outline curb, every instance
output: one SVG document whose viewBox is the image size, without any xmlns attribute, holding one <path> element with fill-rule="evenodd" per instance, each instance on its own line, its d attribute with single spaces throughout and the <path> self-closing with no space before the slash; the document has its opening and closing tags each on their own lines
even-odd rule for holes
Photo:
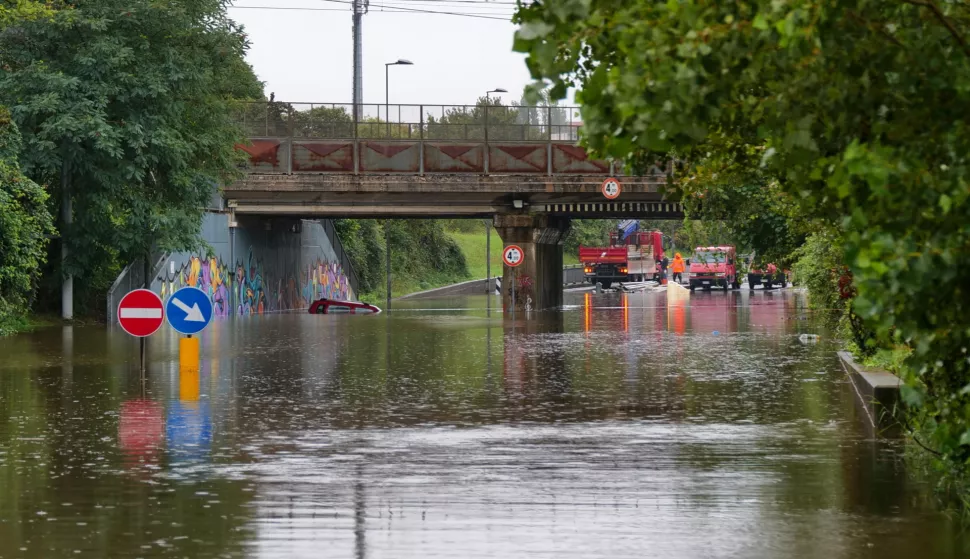
<svg viewBox="0 0 970 559">
<path fill-rule="evenodd" d="M 903 383 L 898 377 L 885 370 L 868 368 L 856 362 L 850 353 L 839 350 L 838 355 L 843 368 L 849 378 L 855 392 L 866 413 L 867 419 L 870 426 L 883 436 L 898 437 L 902 432 L 899 424 L 894 417 L 894 413 L 901 408 L 900 388 Z"/>
</svg>

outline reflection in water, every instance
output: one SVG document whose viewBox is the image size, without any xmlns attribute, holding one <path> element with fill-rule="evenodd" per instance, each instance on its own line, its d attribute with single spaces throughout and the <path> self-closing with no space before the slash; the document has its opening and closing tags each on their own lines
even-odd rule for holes
<svg viewBox="0 0 970 559">
<path fill-rule="evenodd" d="M 164 443 L 165 429 L 164 410 L 162 405 L 152 400 L 139 398 L 121 402 L 118 440 L 120 449 L 124 452 L 126 466 L 130 468 L 143 468 L 157 466 L 161 458 L 160 454 Z"/>
<path fill-rule="evenodd" d="M 10 358 L 0 364 L 0 558 L 97 557 L 559 557 L 957 557 L 967 555 L 967 538 L 932 506 L 928 490 L 905 473 L 900 443 L 868 439 L 826 332 L 805 313 L 801 297 L 789 291 L 744 293 L 567 293 L 567 311 L 509 318 L 489 311 L 486 297 L 399 302 L 394 313 L 370 317 L 283 315 L 219 322 L 202 334 L 202 369 L 178 370 L 178 336 L 167 331 L 151 339 L 148 382 L 137 382 L 137 343 L 119 333 L 77 327 L 0 340 L 0 350 Z M 818 333 L 823 339 L 813 347 L 797 343 L 799 333 Z"/>
</svg>

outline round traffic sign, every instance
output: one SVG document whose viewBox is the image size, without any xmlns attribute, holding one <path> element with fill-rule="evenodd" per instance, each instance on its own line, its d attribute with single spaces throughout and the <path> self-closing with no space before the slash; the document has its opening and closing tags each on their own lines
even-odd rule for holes
<svg viewBox="0 0 970 559">
<path fill-rule="evenodd" d="M 524 258 L 524 251 L 517 245 L 508 245 L 503 252 L 503 260 L 506 265 L 512 267 L 520 266 Z"/>
<path fill-rule="evenodd" d="M 605 179 L 602 184 L 601 191 L 604 196 L 608 199 L 615 199 L 620 195 L 622 188 L 620 181 L 613 177 Z"/>
<path fill-rule="evenodd" d="M 169 323 L 177 332 L 188 335 L 196 334 L 205 328 L 212 319 L 213 307 L 210 298 L 205 292 L 198 288 L 190 286 L 181 288 L 171 295 L 166 306 L 166 315 Z"/>
<path fill-rule="evenodd" d="M 162 324 L 164 317 L 163 304 L 158 295 L 148 289 L 136 289 L 126 294 L 119 303 L 117 316 L 121 326 L 128 334 L 138 337 L 145 337 L 154 334 Z"/>
</svg>

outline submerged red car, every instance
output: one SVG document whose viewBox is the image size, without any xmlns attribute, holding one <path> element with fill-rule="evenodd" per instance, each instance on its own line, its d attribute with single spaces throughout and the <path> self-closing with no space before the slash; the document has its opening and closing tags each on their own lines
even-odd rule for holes
<svg viewBox="0 0 970 559">
<path fill-rule="evenodd" d="M 309 314 L 376 314 L 381 312 L 381 309 L 373 305 L 360 302 L 333 300 L 324 298 L 313 302 L 309 308 Z"/>
</svg>

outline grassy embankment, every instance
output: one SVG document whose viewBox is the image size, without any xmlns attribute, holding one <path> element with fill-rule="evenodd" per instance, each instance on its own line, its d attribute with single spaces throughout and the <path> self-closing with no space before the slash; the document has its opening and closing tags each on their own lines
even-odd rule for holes
<svg viewBox="0 0 970 559">
<path fill-rule="evenodd" d="M 485 233 L 452 231 L 448 231 L 449 236 L 456 241 L 465 257 L 469 273 L 469 279 L 484 279 L 486 275 L 486 264 L 485 259 L 487 239 Z M 502 242 L 498 235 L 493 232 L 491 243 L 491 272 L 494 277 L 502 274 Z M 564 265 L 578 264 L 577 254 L 567 252 L 564 256 Z"/>
<path fill-rule="evenodd" d="M 468 232 L 449 230 L 445 233 L 456 242 L 465 258 L 468 272 L 464 277 L 455 277 L 447 274 L 429 273 L 419 277 L 398 273 L 393 279 L 393 293 L 395 297 L 471 280 L 483 279 L 487 276 L 485 257 L 487 240 L 484 232 Z M 498 277 L 502 272 L 502 242 L 498 235 L 493 232 L 490 246 L 491 274 Z M 366 294 L 361 299 L 376 304 L 384 302 L 385 296 L 382 289 L 380 293 Z M 566 253 L 563 260 L 566 265 L 577 264 L 576 254 Z"/>
</svg>

